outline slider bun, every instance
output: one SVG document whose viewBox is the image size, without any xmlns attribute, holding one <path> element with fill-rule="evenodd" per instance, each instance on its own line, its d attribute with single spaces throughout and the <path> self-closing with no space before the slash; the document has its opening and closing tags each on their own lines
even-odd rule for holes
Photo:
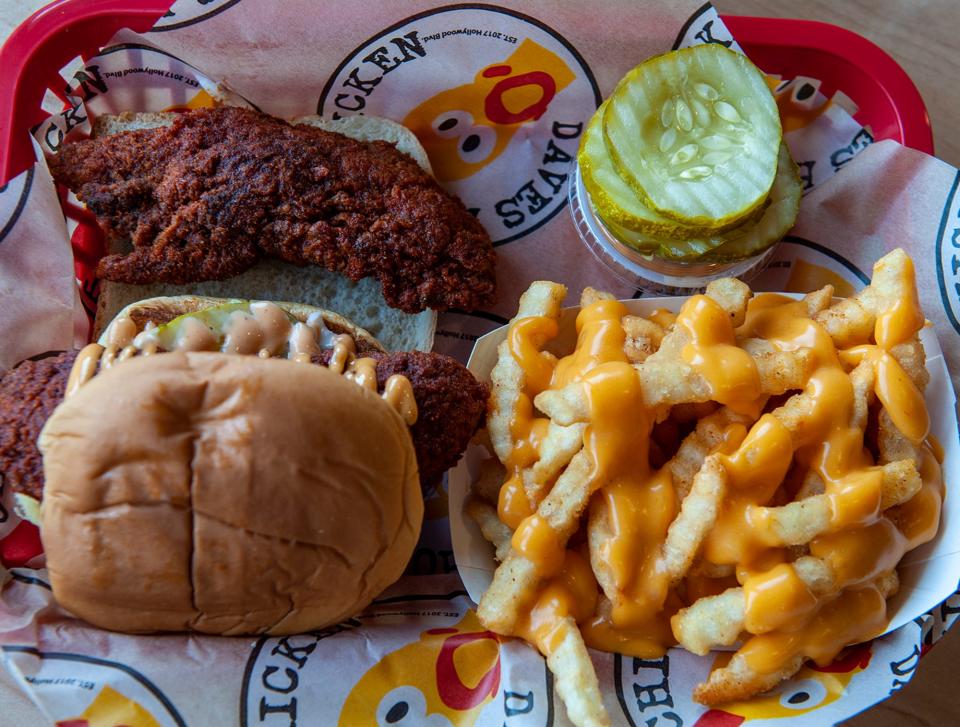
<svg viewBox="0 0 960 727">
<path fill-rule="evenodd" d="M 323 367 L 275 359 L 207 353 L 170 353 L 132 359 L 95 377 L 59 406 L 46 424 L 39 441 L 46 477 L 41 530 L 54 597 L 63 607 L 97 627 L 135 633 L 188 630 L 214 634 L 292 634 L 325 627 L 357 613 L 403 573 L 419 535 L 424 510 L 411 436 L 400 415 L 377 395 Z"/>
</svg>

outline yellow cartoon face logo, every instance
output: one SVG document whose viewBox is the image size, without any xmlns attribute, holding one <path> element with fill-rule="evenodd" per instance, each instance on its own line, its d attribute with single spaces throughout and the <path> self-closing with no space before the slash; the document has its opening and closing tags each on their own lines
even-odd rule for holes
<svg viewBox="0 0 960 727">
<path fill-rule="evenodd" d="M 107 685 L 102 688 L 96 697 L 80 716 L 75 718 L 56 721 L 56 727 L 160 727 L 159 723 L 153 717 L 144 707 Z"/>
<path fill-rule="evenodd" d="M 407 114 L 402 123 L 412 129 L 426 149 L 436 176 L 441 181 L 455 181 L 471 176 L 500 155 L 520 128 L 541 118 L 556 95 L 574 81 L 575 75 L 559 56 L 530 39 L 526 39 L 505 60 L 486 66 L 477 73 L 472 83 L 443 91 L 426 100 Z"/>
<path fill-rule="evenodd" d="M 350 692 L 339 717 L 339 727 L 350 727 L 354 725 L 377 725 L 381 727 L 444 727 L 473 725 L 485 705 L 497 694 L 500 683 L 500 661 L 499 640 L 496 635 L 483 629 L 473 611 L 469 611 L 455 627 L 430 629 L 421 633 L 419 640 L 387 655 L 367 671 Z"/>
<path fill-rule="evenodd" d="M 804 293 L 821 288 L 828 284 L 833 285 L 835 296 L 850 297 L 855 293 L 854 286 L 835 272 L 825 267 L 797 258 L 792 265 L 790 275 L 784 288 L 785 292 L 793 292 Z"/>
<path fill-rule="evenodd" d="M 782 86 L 779 91 L 773 88 L 781 119 L 783 134 L 810 126 L 833 105 L 832 99 L 824 99 L 818 96 L 818 87 L 805 79 L 788 83 Z M 775 82 L 773 86 L 780 85 Z"/>
<path fill-rule="evenodd" d="M 867 668 L 871 658 L 870 644 L 855 647 L 842 657 L 826 667 L 806 666 L 793 678 L 771 693 L 745 701 L 726 704 L 720 709 L 711 709 L 698 719 L 693 727 L 737 727 L 746 721 L 764 719 L 792 718 L 808 713 L 837 701 L 844 693 L 853 676 Z"/>
<path fill-rule="evenodd" d="M 457 195 L 498 245 L 520 239 L 548 222 L 567 205 L 567 184 L 585 125 L 601 101 L 600 91 L 592 72 L 577 49 L 546 21 L 506 8 L 482 5 L 451 5 L 419 13 L 376 34 L 344 58 L 325 83 L 316 105 L 318 115 L 334 119 L 357 115 L 387 118 L 405 125 L 415 133 L 427 153 L 435 176 L 445 189 Z"/>
<path fill-rule="evenodd" d="M 205 90 L 201 88 L 190 100 L 183 104 L 170 106 L 163 110 L 168 112 L 185 111 L 200 108 L 209 108 L 219 105 L 219 102 L 215 99 Z"/>
</svg>

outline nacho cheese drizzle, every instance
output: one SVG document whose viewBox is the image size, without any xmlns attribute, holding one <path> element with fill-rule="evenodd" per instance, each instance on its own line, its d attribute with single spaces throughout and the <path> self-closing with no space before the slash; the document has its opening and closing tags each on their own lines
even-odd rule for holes
<svg viewBox="0 0 960 727">
<path fill-rule="evenodd" d="M 669 617 L 701 595 L 700 588 L 744 587 L 746 641 L 741 652 L 755 671 L 773 674 L 798 656 L 827 664 L 846 645 L 876 636 L 887 624 L 886 601 L 876 581 L 892 573 L 905 552 L 933 538 L 938 528 L 944 487 L 923 395 L 891 353 L 893 347 L 912 340 L 924 324 L 912 279 L 901 281 L 910 293 L 877 318 L 873 343 L 838 351 L 827 331 L 809 316 L 804 302 L 772 294 L 759 294 L 750 301 L 745 322 L 736 330 L 722 307 L 705 295 L 691 297 L 676 317 L 658 310 L 652 317 L 685 329 L 689 340 L 680 358 L 706 380 L 712 399 L 755 418 L 764 407 L 756 363 L 737 343 L 738 338 L 762 338 L 779 351 L 810 350 L 815 364 L 804 393 L 807 406 L 801 426 L 790 426 L 780 408 L 763 415 L 749 428 L 734 423 L 714 453 L 722 465 L 727 489 L 722 512 L 700 551 L 705 566 L 736 574 L 725 581 L 689 574 L 684 591 L 675 590 L 660 563 L 661 546 L 680 507 L 669 470 L 650 471 L 647 443 L 657 414 L 645 407 L 639 377 L 624 355 L 623 304 L 602 300 L 582 308 L 576 322 L 578 338 L 575 352 L 557 361 L 541 353 L 546 342 L 558 334 L 556 321 L 543 316 L 515 320 L 507 336 L 507 347 L 526 377 L 511 423 L 514 447 L 507 460 L 507 478 L 501 489 L 498 511 L 502 521 L 514 530 L 511 547 L 534 565 L 542 583 L 523 609 L 514 631 L 548 655 L 558 646 L 564 625 L 573 617 L 590 647 L 654 659 L 675 643 Z M 527 497 L 521 473 L 537 461 L 549 420 L 535 411 L 531 401 L 541 391 L 561 388 L 575 381 L 584 384 L 590 411 L 582 448 L 590 464 L 591 520 L 599 514 L 607 534 L 591 570 L 584 545 L 567 547 L 568 534 L 558 534 Z M 797 575 L 787 547 L 773 527 L 770 508 L 793 461 L 820 478 L 831 512 L 827 529 L 808 544 L 809 554 L 828 564 L 836 586 L 819 596 Z M 864 442 L 864 425 L 849 371 L 864 364 L 872 369 L 873 390 L 895 425 L 919 450 L 920 492 L 885 513 L 881 507 L 883 471 Z M 598 610 L 597 570 L 616 585 L 610 603 Z"/>
<path fill-rule="evenodd" d="M 297 362 L 310 363 L 313 357 L 332 349 L 328 369 L 375 393 L 377 389 L 376 361 L 369 357 L 357 358 L 355 341 L 350 334 L 335 334 L 329 330 L 319 312 L 312 312 L 305 322 L 293 320 L 279 305 L 266 301 L 249 303 L 248 310 L 233 310 L 214 327 L 198 317 L 184 316 L 175 330 L 174 337 L 165 339 L 163 349 L 169 351 L 219 351 L 232 354 L 257 355 L 262 358 L 282 356 Z M 70 396 L 97 373 L 136 355 L 151 355 L 159 350 L 161 329 L 149 321 L 138 334 L 136 325 L 128 316 L 114 319 L 106 333 L 106 347 L 93 342 L 80 350 L 69 376 L 64 395 Z M 386 381 L 382 398 L 400 414 L 409 427 L 417 421 L 418 413 L 411 383 L 407 377 L 395 373 Z"/>
</svg>

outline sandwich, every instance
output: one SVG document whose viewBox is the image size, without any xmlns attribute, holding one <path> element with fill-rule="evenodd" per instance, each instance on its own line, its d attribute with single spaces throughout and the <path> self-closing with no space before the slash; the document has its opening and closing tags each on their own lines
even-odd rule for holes
<svg viewBox="0 0 960 727">
<path fill-rule="evenodd" d="M 173 113 L 102 116 L 96 122 L 92 139 L 67 144 L 47 161 L 55 180 L 71 189 L 95 216 L 105 235 L 106 253 L 96 268 L 101 287 L 97 316 L 97 332 L 125 305 L 147 297 L 193 293 L 223 297 L 287 298 L 335 309 L 380 335 L 391 349 L 431 348 L 436 310 L 473 310 L 493 303 L 495 254 L 488 234 L 457 198 L 444 191 L 433 178 L 425 152 L 410 130 L 390 121 L 363 117 L 331 122 L 308 116 L 291 124 L 255 111 L 230 106 Z"/>
<path fill-rule="evenodd" d="M 0 378 L 0 474 L 16 493 L 20 512 L 40 525 L 54 597 L 65 609 L 99 627 L 127 632 L 194 631 L 217 634 L 296 633 L 325 627 L 356 613 L 402 574 L 416 544 L 423 515 L 423 491 L 437 487 L 444 471 L 456 462 L 482 420 L 488 390 L 457 361 L 437 353 L 387 352 L 377 338 L 340 315 L 307 305 L 188 296 L 148 299 L 127 307 L 107 326 L 96 344 L 20 364 Z"/>
</svg>

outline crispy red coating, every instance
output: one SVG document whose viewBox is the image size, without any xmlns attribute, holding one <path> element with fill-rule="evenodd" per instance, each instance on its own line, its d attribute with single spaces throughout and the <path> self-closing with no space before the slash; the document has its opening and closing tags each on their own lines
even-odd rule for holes
<svg viewBox="0 0 960 727">
<path fill-rule="evenodd" d="M 414 351 L 386 353 L 369 352 L 363 355 L 377 359 L 377 388 L 382 392 L 387 380 L 392 374 L 402 374 L 410 380 L 418 410 L 418 419 L 410 429 L 419 469 L 422 488 L 425 494 L 440 485 L 443 474 L 459 460 L 470 440 L 482 423 L 489 393 L 487 385 L 476 379 L 468 369 L 451 357 L 438 353 Z M 331 351 L 327 350 L 313 357 L 312 362 L 325 365 L 329 362 Z"/>
<path fill-rule="evenodd" d="M 472 373 L 456 360 L 442 354 L 413 351 L 378 355 L 377 372 L 378 386 L 382 389 L 387 379 L 394 374 L 401 374 L 410 379 L 418 409 L 418 418 L 411 430 L 423 490 L 427 492 L 439 486 L 443 473 L 455 465 L 482 422 L 485 413 L 489 392 L 487 386 L 475 378 Z"/>
<path fill-rule="evenodd" d="M 44 483 L 42 458 L 37 445 L 37 439 L 45 422 L 63 398 L 65 386 L 77 352 L 68 351 L 35 361 L 27 360 L 5 373 L 0 380 L 0 475 L 5 485 L 40 500 Z"/>
<path fill-rule="evenodd" d="M 70 144 L 48 160 L 54 178 L 68 187 L 92 210 L 108 236 L 131 237 L 135 248 L 130 254 L 105 256 L 97 268 L 102 279 L 137 284 L 162 282 L 178 284 L 228 278 L 246 270 L 265 254 L 297 265 L 316 264 L 356 280 L 372 276 L 380 280 L 385 300 L 391 305 L 411 314 L 427 308 L 471 310 L 493 304 L 495 255 L 489 235 L 458 199 L 447 193 L 409 157 L 385 142 L 364 142 L 306 125 L 292 126 L 278 119 L 246 109 L 221 107 L 181 113 L 172 126 L 114 134 Z"/>
</svg>

